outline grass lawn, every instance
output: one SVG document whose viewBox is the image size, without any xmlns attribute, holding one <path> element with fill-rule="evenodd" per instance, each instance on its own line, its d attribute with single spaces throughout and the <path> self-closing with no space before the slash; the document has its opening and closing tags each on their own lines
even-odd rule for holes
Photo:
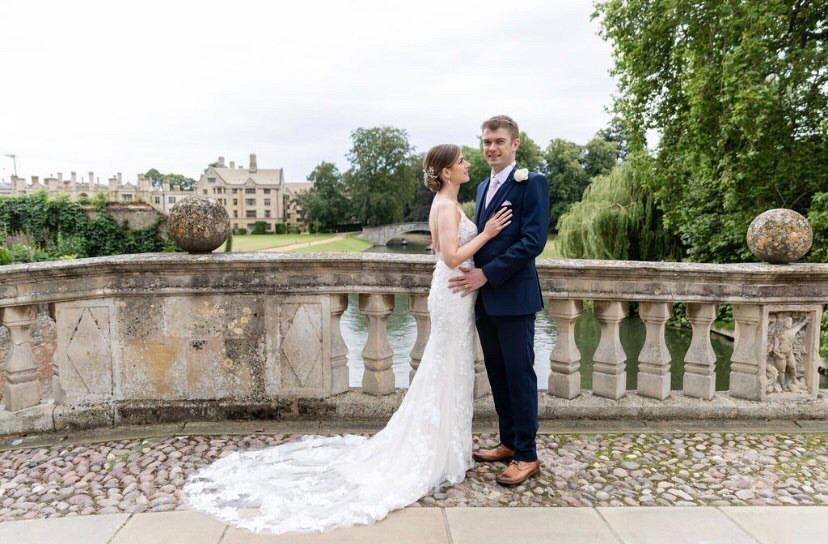
<svg viewBox="0 0 828 544">
<path fill-rule="evenodd" d="M 232 252 L 250 252 L 300 243 L 304 243 L 327 239 L 333 237 L 333 234 L 286 234 L 282 235 L 272 234 L 268 234 L 254 235 L 248 234 L 246 235 L 233 235 L 233 243 Z M 224 253 L 224 246 L 223 246 L 215 251 Z"/>
<path fill-rule="evenodd" d="M 372 246 L 371 243 L 359 239 L 353 234 L 347 236 L 343 239 L 324 244 L 293 249 L 291 252 L 360 252 Z"/>
</svg>

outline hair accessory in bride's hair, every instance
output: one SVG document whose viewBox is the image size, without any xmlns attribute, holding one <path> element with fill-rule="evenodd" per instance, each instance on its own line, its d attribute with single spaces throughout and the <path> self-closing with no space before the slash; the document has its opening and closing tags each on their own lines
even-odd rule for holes
<svg viewBox="0 0 828 544">
<path fill-rule="evenodd" d="M 437 176 L 434 172 L 434 170 L 431 166 L 426 169 L 423 169 L 423 173 L 424 177 L 426 180 L 433 179 L 437 180 Z"/>
</svg>

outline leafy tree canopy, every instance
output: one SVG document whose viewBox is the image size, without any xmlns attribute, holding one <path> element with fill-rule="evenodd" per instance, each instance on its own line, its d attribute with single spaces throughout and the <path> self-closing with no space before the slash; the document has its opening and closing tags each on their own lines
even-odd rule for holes
<svg viewBox="0 0 828 544">
<path fill-rule="evenodd" d="M 147 178 L 151 180 L 154 187 L 157 188 L 161 188 L 163 183 L 168 183 L 172 189 L 187 191 L 194 190 L 196 182 L 197 181 L 193 179 L 180 174 L 169 173 L 164 175 L 155 168 L 151 168 L 143 175 Z"/>
<path fill-rule="evenodd" d="M 352 147 L 347 156 L 351 166 L 342 178 L 351 199 L 351 209 L 357 222 L 366 225 L 377 225 L 401 222 L 414 198 L 417 186 L 421 179 L 420 170 L 415 168 L 414 148 L 409 142 L 406 130 L 387 127 L 359 128 L 352 133 Z"/>
<path fill-rule="evenodd" d="M 597 4 L 595 16 L 601 19 L 603 37 L 612 42 L 620 91 L 613 108 L 622 119 L 631 152 L 646 150 L 646 131 L 653 129 L 660 133 L 653 170 L 647 181 L 664 213 L 667 227 L 681 236 L 692 260 L 714 262 L 752 260 L 743 238 L 752 218 L 769 208 L 788 207 L 807 215 L 817 192 L 824 189 L 828 178 L 828 151 L 825 132 L 828 127 L 828 3 L 823 0 L 719 0 L 713 3 L 696 0 L 607 0 Z"/>
<path fill-rule="evenodd" d="M 317 223 L 322 229 L 332 229 L 349 221 L 350 206 L 342 176 L 335 164 L 323 161 L 308 175 L 308 179 L 313 182 L 312 187 L 306 192 L 299 195 L 297 199 L 304 221 L 308 224 Z"/>
</svg>

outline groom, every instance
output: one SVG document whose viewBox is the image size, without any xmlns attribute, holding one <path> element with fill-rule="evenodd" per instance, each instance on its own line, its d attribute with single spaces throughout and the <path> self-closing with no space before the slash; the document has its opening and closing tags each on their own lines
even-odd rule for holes
<svg viewBox="0 0 828 544">
<path fill-rule="evenodd" d="M 543 306 L 534 258 L 542 252 L 546 242 L 549 220 L 549 201 L 547 180 L 540 174 L 521 169 L 514 161 L 520 143 L 518 124 L 508 116 L 495 116 L 482 123 L 484 156 L 491 169 L 491 176 L 477 187 L 475 220 L 478 231 L 482 231 L 488 218 L 503 206 L 512 209 L 512 223 L 474 255 L 475 267 L 450 280 L 450 288 L 465 295 L 479 289 L 475 310 L 476 322 L 499 423 L 500 444 L 495 448 L 476 451 L 473 455 L 475 460 L 485 462 L 512 461 L 496 480 L 503 485 L 518 485 L 539 471 L 540 463 L 537 458 L 535 438 L 538 427 L 537 412 L 537 379 L 533 368 L 534 360 L 533 344 L 535 315 Z"/>
</svg>

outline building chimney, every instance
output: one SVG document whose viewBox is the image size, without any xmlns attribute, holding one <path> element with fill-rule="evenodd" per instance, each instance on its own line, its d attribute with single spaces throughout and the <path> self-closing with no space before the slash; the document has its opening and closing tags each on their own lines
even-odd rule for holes
<svg viewBox="0 0 828 544">
<path fill-rule="evenodd" d="M 61 182 L 63 182 L 63 176 L 62 172 L 58 172 L 58 176 L 57 179 Z"/>
<path fill-rule="evenodd" d="M 94 184 L 95 182 L 94 173 L 93 171 L 89 171 L 88 174 L 88 180 L 90 184 Z"/>
<path fill-rule="evenodd" d="M 250 154 L 249 167 L 249 172 L 257 172 L 257 168 L 256 155 L 253 153 Z"/>
<path fill-rule="evenodd" d="M 31 178 L 33 187 L 34 186 L 37 186 L 39 183 L 39 177 L 37 176 L 32 176 Z"/>
<path fill-rule="evenodd" d="M 235 168 L 235 163 L 234 161 L 230 161 L 229 164 L 230 169 Z"/>
<path fill-rule="evenodd" d="M 76 183 L 77 181 L 77 176 L 75 171 L 72 171 L 70 174 L 72 183 Z"/>
<path fill-rule="evenodd" d="M 123 173 L 119 172 L 117 174 L 117 181 L 120 186 L 122 183 L 122 174 Z"/>
<path fill-rule="evenodd" d="M 218 167 L 224 168 L 225 166 L 225 161 L 223 156 L 219 156 L 218 159 L 217 163 Z"/>
</svg>

